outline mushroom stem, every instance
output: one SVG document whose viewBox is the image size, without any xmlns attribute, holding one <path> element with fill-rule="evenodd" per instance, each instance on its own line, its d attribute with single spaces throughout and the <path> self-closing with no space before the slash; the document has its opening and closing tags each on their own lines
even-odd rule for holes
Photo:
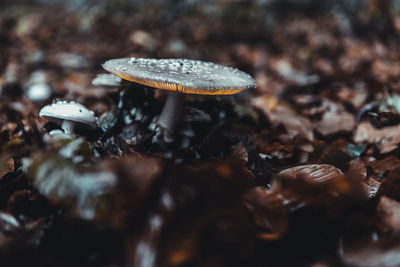
<svg viewBox="0 0 400 267">
<path fill-rule="evenodd" d="M 157 122 L 158 126 L 164 131 L 164 137 L 165 141 L 172 141 L 172 136 L 175 128 L 180 119 L 183 109 L 184 95 L 180 93 L 170 92 L 167 99 L 162 111 Z"/>
<path fill-rule="evenodd" d="M 73 134 L 73 130 L 74 130 L 75 123 L 68 120 L 64 120 L 61 126 L 61 127 L 64 132 L 64 133 L 69 134 Z"/>
</svg>

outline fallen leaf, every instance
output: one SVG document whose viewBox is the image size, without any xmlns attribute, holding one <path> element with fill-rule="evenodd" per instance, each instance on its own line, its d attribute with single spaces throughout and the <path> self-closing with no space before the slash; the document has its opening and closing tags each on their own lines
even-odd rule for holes
<svg viewBox="0 0 400 267">
<path fill-rule="evenodd" d="M 379 129 L 375 128 L 368 122 L 362 122 L 358 125 L 353 138 L 354 142 L 359 143 L 364 143 L 373 144 L 377 147 L 381 154 L 384 154 L 392 151 L 397 148 L 400 141 L 400 134 L 399 136 L 400 129 L 400 125 L 392 126 L 387 126 Z"/>
<path fill-rule="evenodd" d="M 286 104 L 280 103 L 272 110 L 268 109 L 269 103 L 268 99 L 261 98 L 257 98 L 253 103 L 254 107 L 261 109 L 267 116 L 273 125 L 277 128 L 281 123 L 285 127 L 288 132 L 293 134 L 302 136 L 312 143 L 313 139 L 314 141 L 313 126 L 312 122 L 308 119 L 304 117 L 299 115 L 292 109 Z"/>
<path fill-rule="evenodd" d="M 399 232 L 400 232 L 400 203 L 388 197 L 384 196 L 382 196 L 379 202 L 377 207 L 378 217 L 379 223 L 378 221 L 378 226 L 382 231 Z"/>
<path fill-rule="evenodd" d="M 337 134 L 346 133 L 351 132 L 355 125 L 355 119 L 353 115 L 347 112 L 341 112 L 339 113 L 330 111 L 324 113 L 321 120 L 315 124 L 315 130 L 323 136 L 329 136 Z"/>
<path fill-rule="evenodd" d="M 4 177 L 6 174 L 11 173 L 14 171 L 14 160 L 11 158 L 6 161 L 7 162 L 2 162 L 2 163 L 0 167 L 0 179 Z"/>
<path fill-rule="evenodd" d="M 352 177 L 348 177 L 339 169 L 332 165 L 326 164 L 309 164 L 286 169 L 277 174 L 271 186 L 272 193 L 278 193 L 283 195 L 289 205 L 294 206 L 310 205 L 318 207 L 331 205 L 336 201 L 343 200 L 349 203 L 350 199 L 355 202 L 365 199 L 366 193 L 362 187 L 361 182 Z"/>
<path fill-rule="evenodd" d="M 339 252 L 339 254 L 346 265 L 352 266 L 367 267 L 375 267 L 379 266 L 390 267 L 400 266 L 400 259 L 399 255 L 400 253 L 399 236 L 391 236 L 375 241 L 371 240 L 360 242 L 357 246 L 353 245 L 349 246 L 342 246 Z"/>
</svg>

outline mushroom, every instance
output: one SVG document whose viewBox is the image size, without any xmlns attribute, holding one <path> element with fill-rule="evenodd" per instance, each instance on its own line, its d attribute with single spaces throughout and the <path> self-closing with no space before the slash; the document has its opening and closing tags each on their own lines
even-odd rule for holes
<svg viewBox="0 0 400 267">
<path fill-rule="evenodd" d="M 97 129 L 97 118 L 94 113 L 82 105 L 73 101 L 69 102 L 65 101 L 57 101 L 53 103 L 48 105 L 47 105 L 40 110 L 39 116 L 57 124 L 60 125 L 64 132 L 71 135 L 76 127 L 91 129 Z"/>
<path fill-rule="evenodd" d="M 156 122 L 159 133 L 164 135 L 164 141 L 169 142 L 173 141 L 172 134 L 180 118 L 183 108 L 184 94 L 217 95 L 229 95 L 238 93 L 249 88 L 255 87 L 255 82 L 251 76 L 246 73 L 234 68 L 220 65 L 214 63 L 187 59 L 156 59 L 136 58 L 126 58 L 112 59 L 107 61 L 102 65 L 104 69 L 126 80 L 133 82 L 160 89 L 169 91 L 169 95 L 161 113 Z"/>
<path fill-rule="evenodd" d="M 98 74 L 92 81 L 92 85 L 96 86 L 109 87 L 117 87 L 119 86 L 121 82 L 121 78 L 113 74 Z"/>
</svg>

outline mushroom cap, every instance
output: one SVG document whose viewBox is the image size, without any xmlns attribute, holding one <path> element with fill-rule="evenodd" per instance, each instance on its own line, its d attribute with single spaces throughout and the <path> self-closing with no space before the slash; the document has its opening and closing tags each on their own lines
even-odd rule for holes
<svg viewBox="0 0 400 267">
<path fill-rule="evenodd" d="M 223 66 L 218 64 L 196 60 L 184 59 L 156 59 L 136 58 L 132 57 L 128 58 L 112 59 L 107 61 L 102 65 L 104 69 L 126 80 L 161 89 L 183 93 L 210 95 L 228 95 L 238 93 L 246 89 L 255 87 L 255 81 L 250 75 L 235 68 Z"/>
<path fill-rule="evenodd" d="M 55 123 L 60 124 L 65 120 L 77 123 L 92 128 L 97 128 L 97 118 L 92 111 L 88 110 L 87 108 L 80 104 L 72 101 L 71 102 L 63 101 L 57 101 L 44 107 L 39 111 L 39 116 L 44 118 Z"/>
<path fill-rule="evenodd" d="M 105 73 L 106 74 L 97 74 L 95 78 L 92 81 L 92 85 L 96 86 L 111 87 L 117 87 L 119 86 L 121 82 L 121 78 L 113 74 L 109 74 Z"/>
</svg>

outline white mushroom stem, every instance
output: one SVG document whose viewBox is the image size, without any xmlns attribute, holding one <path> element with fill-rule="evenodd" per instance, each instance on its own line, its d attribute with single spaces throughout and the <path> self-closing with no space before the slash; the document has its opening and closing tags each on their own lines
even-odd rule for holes
<svg viewBox="0 0 400 267">
<path fill-rule="evenodd" d="M 69 134 L 73 134 L 74 129 L 75 125 L 75 123 L 71 121 L 67 120 L 64 120 L 61 126 L 61 127 L 64 132 L 64 133 Z"/>
<path fill-rule="evenodd" d="M 168 139 L 171 138 L 176 126 L 178 123 L 182 114 L 183 109 L 184 95 L 180 93 L 170 92 L 167 99 L 162 111 L 157 122 L 158 126 L 164 130 L 165 137 Z"/>
</svg>

